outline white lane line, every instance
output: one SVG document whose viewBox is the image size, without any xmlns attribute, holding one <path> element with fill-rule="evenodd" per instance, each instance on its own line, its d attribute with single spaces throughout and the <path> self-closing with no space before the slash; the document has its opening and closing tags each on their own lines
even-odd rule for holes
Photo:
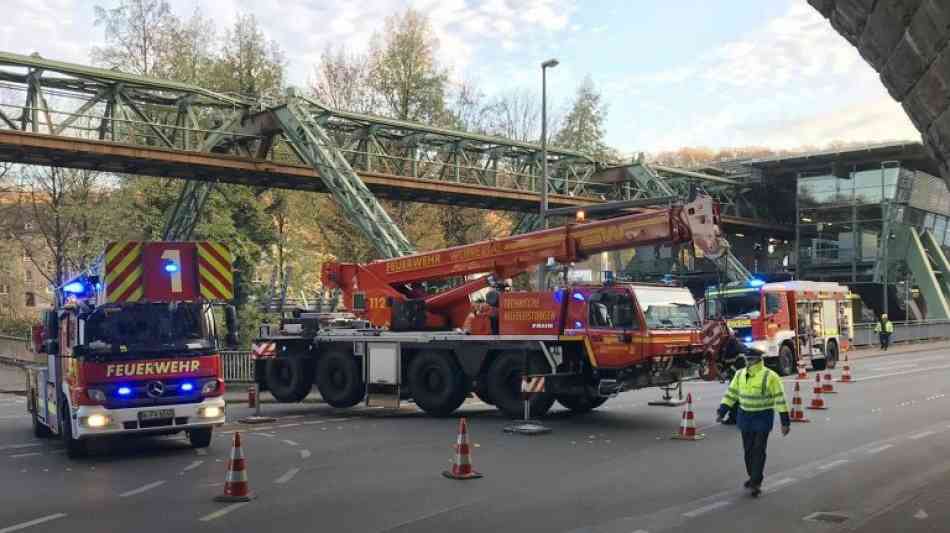
<svg viewBox="0 0 950 533">
<path fill-rule="evenodd" d="M 266 437 L 271 438 L 272 438 L 276 436 L 276 434 L 272 433 L 254 432 L 250 434 Z"/>
<path fill-rule="evenodd" d="M 221 517 L 248 504 L 249 502 L 240 502 L 228 506 L 209 514 L 202 517 L 199 520 L 203 522 L 207 522 Z"/>
<path fill-rule="evenodd" d="M 300 444 L 292 440 L 282 440 L 282 442 L 291 446 L 297 446 Z"/>
<path fill-rule="evenodd" d="M 910 436 L 907 438 L 911 440 L 916 440 L 936 434 L 935 433 L 935 431 L 926 431 Z"/>
<path fill-rule="evenodd" d="M 283 428 L 296 427 L 301 425 L 301 423 L 287 423 L 289 424 L 284 424 L 276 426 L 278 428 Z"/>
<path fill-rule="evenodd" d="M 274 480 L 274 484 L 284 484 L 290 481 L 296 474 L 300 472 L 301 468 L 297 467 L 292 468 L 278 478 Z"/>
<path fill-rule="evenodd" d="M 861 382 L 898 376 L 940 370 L 950 369 L 950 365 L 941 365 L 943 366 L 930 367 L 891 373 L 867 376 L 853 379 L 853 381 Z"/>
<path fill-rule="evenodd" d="M 844 459 L 840 459 L 817 467 L 817 470 L 821 471 L 825 471 L 836 467 L 849 462 L 848 460 Z"/>
<path fill-rule="evenodd" d="M 30 521 L 17 524 L 0 529 L 0 533 L 10 533 L 47 522 L 66 517 L 67 513 L 57 513 L 38 518 Z"/>
<path fill-rule="evenodd" d="M 42 443 L 26 443 L 22 444 L 0 445 L 0 451 L 4 450 L 15 449 L 25 448 L 32 447 L 37 447 L 42 445 Z"/>
<path fill-rule="evenodd" d="M 311 454 L 310 450 L 302 449 L 304 450 L 299 450 L 299 452 L 301 459 L 308 459 L 311 455 Z"/>
<path fill-rule="evenodd" d="M 274 427 L 270 426 L 264 426 L 255 428 L 257 431 L 268 431 L 274 429 Z"/>
<path fill-rule="evenodd" d="M 186 472 L 194 469 L 198 467 L 204 463 L 204 461 L 200 460 L 193 462 L 187 466 L 182 470 L 182 472 Z"/>
<path fill-rule="evenodd" d="M 869 455 L 873 455 L 881 452 L 891 448 L 893 447 L 893 444 L 884 444 L 886 445 L 879 446 L 871 449 L 866 452 Z"/>
<path fill-rule="evenodd" d="M 794 478 L 784 478 L 773 482 L 769 483 L 762 487 L 763 492 L 767 493 L 776 491 L 780 488 L 798 481 Z"/>
<path fill-rule="evenodd" d="M 119 494 L 119 497 L 123 498 L 128 497 L 142 493 L 155 488 L 162 485 L 166 483 L 166 481 L 163 480 L 150 483 L 138 488 Z"/>
<path fill-rule="evenodd" d="M 732 503 L 730 500 L 723 500 L 695 509 L 691 511 L 682 513 L 682 515 L 689 518 L 693 518 L 717 509 L 728 506 Z"/>
<path fill-rule="evenodd" d="M 28 453 L 15 454 L 8 456 L 11 458 L 15 458 L 13 459 L 20 458 L 42 455 L 41 452 L 30 452 Z"/>
<path fill-rule="evenodd" d="M 322 420 L 310 421 L 301 423 L 305 425 L 309 425 L 324 424 L 334 422 L 339 422 L 351 420 L 354 418 L 352 417 L 345 418 L 339 418 Z"/>
<path fill-rule="evenodd" d="M 6 415 L 0 416 L 0 419 L 12 419 L 23 418 L 28 416 L 30 416 L 25 414 L 21 414 L 19 415 Z"/>
</svg>

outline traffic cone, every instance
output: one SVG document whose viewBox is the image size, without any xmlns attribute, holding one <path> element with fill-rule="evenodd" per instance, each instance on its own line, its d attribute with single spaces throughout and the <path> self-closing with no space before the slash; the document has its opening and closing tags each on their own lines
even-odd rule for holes
<svg viewBox="0 0 950 533">
<path fill-rule="evenodd" d="M 807 408 L 809 409 L 822 410 L 827 408 L 822 397 L 822 393 L 821 374 L 816 372 L 815 381 L 815 385 L 813 391 L 814 396 L 813 397 L 810 404 Z"/>
<path fill-rule="evenodd" d="M 824 376 L 824 382 L 822 386 L 822 393 L 827 394 L 835 394 L 838 392 L 834 390 L 832 376 L 830 372 L 826 372 Z"/>
<path fill-rule="evenodd" d="M 803 359 L 799 359 L 797 364 L 797 368 L 798 374 L 795 380 L 808 380 L 807 368 L 805 363 Z"/>
<path fill-rule="evenodd" d="M 692 406 L 691 394 L 687 394 L 686 407 L 682 415 L 680 428 L 678 433 L 674 434 L 671 438 L 679 440 L 690 440 L 692 441 L 704 439 L 705 435 L 696 433 L 695 421 Z"/>
<path fill-rule="evenodd" d="M 846 352 L 841 376 L 837 381 L 841 383 L 853 383 L 850 371 L 849 361 L 848 359 L 848 355 Z"/>
<path fill-rule="evenodd" d="M 457 442 L 455 446 L 456 452 L 454 462 L 451 471 L 443 471 L 443 476 L 452 479 L 462 480 L 480 478 L 484 476 L 474 470 L 471 464 L 470 449 L 467 426 L 467 418 L 460 418 Z"/>
<path fill-rule="evenodd" d="M 802 404 L 802 400 L 800 390 L 800 383 L 795 382 L 794 391 L 790 415 L 791 422 L 807 423 L 811 421 L 805 416 Z"/>
<path fill-rule="evenodd" d="M 239 431 L 234 433 L 231 455 L 228 464 L 228 468 L 224 488 L 224 494 L 213 498 L 218 502 L 246 502 L 256 497 L 249 489 L 247 477 L 245 460 L 241 444 L 241 440 Z"/>
</svg>

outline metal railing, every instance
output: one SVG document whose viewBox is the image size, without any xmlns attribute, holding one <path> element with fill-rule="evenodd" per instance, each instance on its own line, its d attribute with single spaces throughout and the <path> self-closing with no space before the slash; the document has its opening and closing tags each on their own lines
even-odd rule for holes
<svg viewBox="0 0 950 533">
<path fill-rule="evenodd" d="M 220 351 L 225 383 L 250 383 L 254 382 L 254 363 L 250 351 Z"/>
<path fill-rule="evenodd" d="M 921 321 L 893 321 L 894 331 L 890 339 L 891 343 L 916 342 L 950 339 L 950 320 L 925 320 Z M 854 338 L 851 343 L 856 347 L 875 346 L 879 343 L 878 335 L 874 330 L 876 323 L 868 323 L 854 324 Z"/>
</svg>

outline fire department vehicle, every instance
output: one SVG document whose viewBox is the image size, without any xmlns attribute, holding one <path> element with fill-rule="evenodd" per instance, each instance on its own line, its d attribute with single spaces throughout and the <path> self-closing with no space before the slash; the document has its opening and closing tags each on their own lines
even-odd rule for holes
<svg viewBox="0 0 950 533">
<path fill-rule="evenodd" d="M 411 398 L 423 411 L 439 416 L 451 414 L 471 392 L 511 416 L 522 414 L 521 382 L 524 374 L 543 379 L 543 391 L 531 398 L 531 416 L 542 416 L 556 400 L 572 411 L 589 411 L 624 389 L 671 385 L 694 375 L 705 362 L 700 336 L 700 316 L 689 290 L 670 286 L 608 282 L 602 285 L 568 284 L 546 291 L 514 292 L 504 281 L 552 259 L 565 266 L 605 251 L 644 245 L 693 243 L 711 258 L 724 253 L 727 244 L 720 236 L 717 205 L 707 196 L 698 196 L 684 204 L 606 219 L 365 264 L 327 263 L 322 268 L 323 285 L 340 289 L 347 312 L 335 314 L 296 312 L 275 327 L 265 325 L 254 345 L 257 381 L 280 402 L 302 401 L 315 383 L 324 401 L 335 407 L 352 407 L 365 399 L 367 405 L 399 406 L 399 400 Z M 460 284 L 434 293 L 424 285 L 455 279 Z"/>
<path fill-rule="evenodd" d="M 782 375 L 795 374 L 798 358 L 806 358 L 817 371 L 835 367 L 841 350 L 847 350 L 853 335 L 852 314 L 849 302 L 849 288 L 832 282 L 793 281 L 766 283 L 753 279 L 745 286 L 729 286 L 707 289 L 705 301 L 705 314 L 707 319 L 724 319 L 735 336 L 746 345 L 763 351 L 766 364 Z"/>
<path fill-rule="evenodd" d="M 224 386 L 218 336 L 211 306 L 233 298 L 232 256 L 226 247 L 212 242 L 120 242 L 107 245 L 99 275 L 83 274 L 58 289 L 56 308 L 45 312 L 43 323 L 34 328 L 34 351 L 47 356 L 47 364 L 28 367 L 28 405 L 37 438 L 61 437 L 71 458 L 85 454 L 89 440 L 104 436 L 149 433 L 171 434 L 186 431 L 193 447 L 209 447 L 214 427 L 225 423 Z M 234 341 L 234 309 L 227 306 L 228 341 Z"/>
</svg>

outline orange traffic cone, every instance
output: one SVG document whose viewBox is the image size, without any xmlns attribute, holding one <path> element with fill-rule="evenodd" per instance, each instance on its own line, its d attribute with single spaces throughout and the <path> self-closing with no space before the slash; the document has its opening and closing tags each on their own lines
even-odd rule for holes
<svg viewBox="0 0 950 533">
<path fill-rule="evenodd" d="M 797 364 L 797 368 L 798 374 L 795 380 L 808 380 L 807 368 L 805 363 L 803 359 L 799 359 Z"/>
<path fill-rule="evenodd" d="M 470 451 L 470 447 L 467 428 L 467 418 L 460 418 L 457 442 L 455 446 L 456 451 L 455 458 L 451 471 L 443 471 L 443 476 L 452 479 L 462 480 L 480 478 L 484 476 L 474 470 L 471 464 Z"/>
<path fill-rule="evenodd" d="M 846 352 L 841 376 L 837 381 L 843 383 L 853 383 L 850 371 L 849 361 L 848 359 L 848 355 Z"/>
<path fill-rule="evenodd" d="M 827 394 L 832 393 L 830 394 L 835 394 L 838 392 L 834 390 L 832 376 L 830 372 L 826 372 L 824 376 L 824 382 L 822 386 L 822 393 Z"/>
<path fill-rule="evenodd" d="M 803 408 L 800 390 L 800 384 L 795 381 L 794 391 L 790 415 L 791 422 L 807 423 L 811 421 L 805 416 Z"/>
<path fill-rule="evenodd" d="M 822 393 L 821 374 L 816 372 L 815 381 L 815 385 L 813 391 L 814 396 L 813 397 L 810 405 L 806 408 L 811 409 L 822 410 L 827 408 L 822 397 Z"/>
<path fill-rule="evenodd" d="M 671 438 L 679 440 L 690 440 L 692 441 L 704 439 L 705 435 L 696 433 L 695 421 L 692 406 L 691 393 L 687 395 L 686 407 L 682 414 L 681 425 L 678 433 L 674 434 Z"/>
<path fill-rule="evenodd" d="M 250 490 L 247 477 L 245 460 L 241 444 L 241 440 L 239 431 L 234 433 L 231 455 L 229 460 L 224 489 L 224 494 L 217 496 L 214 500 L 220 502 L 246 502 L 256 497 Z"/>
</svg>

